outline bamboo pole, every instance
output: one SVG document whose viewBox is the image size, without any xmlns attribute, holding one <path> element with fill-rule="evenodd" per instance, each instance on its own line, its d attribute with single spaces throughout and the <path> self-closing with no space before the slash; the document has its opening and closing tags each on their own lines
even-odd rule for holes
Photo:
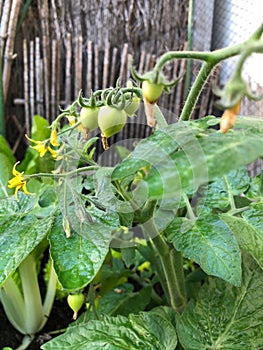
<svg viewBox="0 0 263 350">
<path fill-rule="evenodd" d="M 36 110 L 37 114 L 42 115 L 43 115 L 43 69 L 42 65 L 43 63 L 40 56 L 40 40 L 38 36 L 35 40 L 35 66 L 36 92 Z"/>
<path fill-rule="evenodd" d="M 83 59 L 82 55 L 83 49 L 83 41 L 81 35 L 77 36 L 75 43 L 75 62 L 74 83 L 74 98 L 77 98 L 78 95 L 80 90 L 82 89 L 82 65 Z"/>
<path fill-rule="evenodd" d="M 34 61 L 35 54 L 34 49 L 34 41 L 30 41 L 29 46 L 29 98 L 30 112 L 30 116 L 32 119 L 35 113 L 35 96 L 34 92 L 35 88 L 34 79 L 35 72 Z"/>
<path fill-rule="evenodd" d="M 118 56 L 118 50 L 115 46 L 113 49 L 111 61 L 111 69 L 110 82 L 110 86 L 111 86 L 115 85 L 116 75 L 116 71 Z"/>
<path fill-rule="evenodd" d="M 104 89 L 108 87 L 109 78 L 110 74 L 110 45 L 108 41 L 105 46 L 104 54 L 103 67 L 103 81 L 102 88 Z"/>
<path fill-rule="evenodd" d="M 87 68 L 86 83 L 85 92 L 89 94 L 92 88 L 93 76 L 93 42 L 89 40 L 87 44 Z"/>
<path fill-rule="evenodd" d="M 96 43 L 95 45 L 94 48 L 95 49 L 94 56 L 94 91 L 98 90 L 100 83 L 99 85 L 100 70 L 99 53 L 99 47 Z"/>
<path fill-rule="evenodd" d="M 67 33 L 67 37 L 66 41 L 67 45 L 66 55 L 65 74 L 65 106 L 68 106 L 71 102 L 71 78 L 71 69 L 72 51 L 72 47 L 71 34 L 69 33 Z"/>
<path fill-rule="evenodd" d="M 4 101 L 6 101 L 8 92 L 11 74 L 11 67 L 13 59 L 17 56 L 13 53 L 14 48 L 15 34 L 16 30 L 16 26 L 18 19 L 18 17 L 22 2 L 21 0 L 14 0 L 12 4 L 9 20 L 8 25 L 8 34 L 5 47 L 4 54 L 4 63 L 2 76 L 3 86 L 3 91 Z"/>
<path fill-rule="evenodd" d="M 121 63 L 119 76 L 121 83 L 126 83 L 126 76 L 125 72 L 127 68 L 127 64 L 128 50 L 128 45 L 126 42 L 123 47 L 123 49 L 121 55 Z"/>
<path fill-rule="evenodd" d="M 52 41 L 51 60 L 51 112 L 50 121 L 53 121 L 55 117 L 57 108 L 56 86 L 57 76 L 57 55 L 58 47 L 57 40 L 53 39 Z"/>
<path fill-rule="evenodd" d="M 23 56 L 24 72 L 23 76 L 24 86 L 24 102 L 25 120 L 25 124 L 26 132 L 29 136 L 30 134 L 30 118 L 29 99 L 29 72 L 28 55 L 28 51 L 27 42 L 25 38 L 23 41 Z"/>
<path fill-rule="evenodd" d="M 1 61 L 3 56 L 5 43 L 6 42 L 8 27 L 9 20 L 11 5 L 12 2 L 13 1 L 9 0 L 4 1 L 4 2 L 1 14 L 0 33 L 0 55 Z"/>
</svg>

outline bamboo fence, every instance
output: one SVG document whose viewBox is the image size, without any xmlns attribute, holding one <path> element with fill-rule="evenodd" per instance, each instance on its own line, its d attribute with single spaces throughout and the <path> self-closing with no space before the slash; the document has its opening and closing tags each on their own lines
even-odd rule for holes
<svg viewBox="0 0 263 350">
<path fill-rule="evenodd" d="M 66 0 L 32 0 L 20 30 L 15 39 L 15 29 L 20 18 L 19 13 L 23 2 L 19 0 L 0 0 L 1 21 L 0 30 L 0 54 L 4 65 L 3 70 L 4 94 L 6 101 L 7 136 L 11 146 L 18 159 L 22 157 L 27 144 L 23 134 L 30 134 L 33 116 L 38 113 L 51 123 L 60 112 L 59 108 L 65 108 L 78 96 L 80 89 L 87 98 L 91 91 L 115 85 L 118 77 L 123 85 L 130 78 L 129 63 L 132 59 L 136 69 L 141 73 L 148 71 L 153 67 L 158 57 L 167 50 L 186 50 L 187 30 L 187 1 L 177 0 L 156 0 L 142 2 L 138 0 L 123 1 L 113 0 Z M 164 94 L 159 101 L 159 105 L 166 115 L 168 123 L 175 122 L 180 114 L 186 95 L 184 77 L 170 94 Z M 136 117 L 130 119 L 123 131 L 112 139 L 112 143 L 119 142 L 123 139 L 136 140 L 147 136 L 152 132 L 146 124 L 142 105 Z M 194 114 L 194 119 L 213 113 L 213 98 L 211 80 L 219 82 L 219 70 L 216 69 L 201 95 L 199 102 Z M 172 80 L 186 71 L 186 60 L 176 60 L 166 65 L 165 70 L 166 77 Z M 192 77 L 196 76 L 199 64 L 192 64 Z"/>
</svg>

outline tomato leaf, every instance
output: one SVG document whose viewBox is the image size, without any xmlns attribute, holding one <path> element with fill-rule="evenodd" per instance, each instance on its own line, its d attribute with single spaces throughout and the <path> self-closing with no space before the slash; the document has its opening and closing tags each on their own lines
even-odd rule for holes
<svg viewBox="0 0 263 350">
<path fill-rule="evenodd" d="M 242 282 L 241 287 L 235 287 L 219 279 L 210 277 L 206 283 L 202 286 L 196 301 L 192 300 L 188 305 L 179 319 L 177 323 L 177 331 L 180 342 L 185 350 L 228 349 L 226 350 L 247 349 L 252 349 L 257 350 L 263 347 L 262 332 L 263 305 L 262 291 L 263 285 L 263 272 L 252 258 L 248 256 L 244 259 Z"/>
<path fill-rule="evenodd" d="M 65 349 L 72 348 L 80 350 L 90 349 L 95 350 L 105 349 L 110 350 L 124 349 L 129 350 L 174 350 L 177 344 L 177 338 L 174 325 L 175 312 L 167 307 L 160 307 L 148 312 L 142 312 L 137 315 L 131 314 L 127 317 L 124 316 L 110 317 L 105 316 L 102 320 L 90 320 L 89 322 L 74 326 L 68 328 L 65 334 L 61 335 L 42 346 L 41 349 L 47 350 L 56 349 Z"/>
<path fill-rule="evenodd" d="M 112 175 L 112 180 L 115 180 L 123 178 L 133 174 L 141 168 L 150 165 L 156 165 L 163 157 L 167 158 L 167 156 L 190 141 L 194 139 L 194 136 L 203 130 L 194 124 L 190 124 L 186 122 L 181 122 L 183 123 L 172 124 L 167 127 L 157 131 L 146 139 L 142 140 L 135 149 L 121 164 L 116 166 Z"/>
<path fill-rule="evenodd" d="M 167 228 L 165 231 L 167 235 L 168 240 L 171 241 L 177 250 L 182 252 L 184 256 L 188 257 L 198 263 L 207 274 L 217 276 L 236 286 L 240 285 L 241 279 L 241 261 L 239 248 L 234 235 L 227 225 L 217 215 L 208 215 L 195 221 L 184 218 L 175 218 Z"/>
<path fill-rule="evenodd" d="M 0 248 L 1 252 L 0 273 L 0 285 L 4 283 L 5 281 L 16 269 L 21 263 L 47 235 L 50 230 L 54 219 L 52 215 L 47 216 L 43 218 L 39 218 L 33 214 L 32 208 L 34 203 L 34 199 L 21 193 L 19 195 L 19 201 L 18 203 L 14 197 L 10 197 L 7 199 L 0 200 Z"/>
<path fill-rule="evenodd" d="M 235 236 L 241 249 L 251 254 L 261 267 L 263 270 L 263 226 L 262 224 L 263 210 L 261 206 L 261 211 L 255 208 L 250 210 L 243 214 L 243 218 L 238 217 L 227 214 L 221 214 L 220 216 L 223 221 L 227 223 L 230 228 Z M 256 225 L 253 220 L 261 221 L 260 225 Z"/>
</svg>

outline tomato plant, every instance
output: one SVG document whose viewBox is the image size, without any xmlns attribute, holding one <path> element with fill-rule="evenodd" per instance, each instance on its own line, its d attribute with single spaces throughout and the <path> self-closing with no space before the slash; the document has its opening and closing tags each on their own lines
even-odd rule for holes
<svg viewBox="0 0 263 350">
<path fill-rule="evenodd" d="M 0 223 L 1 231 L 0 298 L 10 322 L 21 333 L 25 334 L 25 342 L 29 343 L 44 326 L 58 288 L 69 295 L 68 301 L 75 313 L 79 311 L 85 299 L 86 303 L 77 321 L 57 336 L 49 332 L 54 338 L 40 347 L 45 350 L 68 348 L 68 344 L 75 349 L 163 349 L 167 350 L 220 349 L 261 349 L 263 345 L 262 320 L 263 214 L 262 172 L 252 179 L 248 174 L 247 165 L 263 156 L 263 119 L 238 115 L 240 101 L 245 96 L 254 100 L 258 98 L 250 92 L 241 73 L 247 58 L 255 52 L 263 54 L 262 25 L 248 40 L 235 46 L 210 52 L 169 52 L 160 57 L 152 71 L 139 78 L 144 81 L 141 90 L 138 86 L 113 87 L 93 92 L 91 97 L 77 100 L 59 115 L 49 128 L 47 121 L 37 117 L 30 140 L 35 144 L 28 150 L 24 161 L 19 165 L 5 142 L 1 139 L 0 164 L 1 178 Z M 76 121 L 81 119 L 83 105 L 99 107 L 98 123 L 103 139 L 120 132 L 128 120 L 125 110 L 127 100 L 132 101 L 135 96 L 144 96 L 144 105 L 152 104 L 151 117 L 156 119 L 157 127 L 150 136 L 142 140 L 132 149 L 118 148 L 123 160 L 114 166 L 100 165 L 94 158 L 98 136 L 88 139 L 78 131 L 78 123 L 65 127 L 60 124 L 61 119 L 73 115 Z M 164 80 L 161 74 L 165 64 L 171 60 L 184 58 L 202 60 L 202 66 L 189 93 L 178 122 L 169 125 L 156 102 L 161 93 L 173 84 Z M 217 64 L 233 56 L 240 56 L 232 75 L 221 91 L 217 91 L 220 98 L 218 104 L 224 111 L 222 119 L 210 116 L 191 121 L 191 115 L 207 79 Z M 42 303 L 37 276 L 44 251 L 48 252 L 48 264 L 45 270 L 46 296 Z"/>
</svg>

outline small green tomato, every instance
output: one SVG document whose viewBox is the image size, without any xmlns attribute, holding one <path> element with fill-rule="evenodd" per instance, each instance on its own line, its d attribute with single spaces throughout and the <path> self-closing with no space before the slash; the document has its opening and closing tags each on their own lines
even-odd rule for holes
<svg viewBox="0 0 263 350">
<path fill-rule="evenodd" d="M 73 319 L 76 320 L 77 318 L 78 312 L 81 308 L 84 302 L 85 298 L 83 294 L 81 293 L 77 294 L 69 294 L 67 298 L 67 300 L 69 307 L 73 310 L 74 314 L 73 315 Z"/>
<path fill-rule="evenodd" d="M 127 105 L 124 109 L 124 110 L 129 117 L 133 116 L 137 111 L 139 109 L 140 103 L 140 98 L 136 96 L 133 97 L 131 102 L 129 102 L 128 100 Z"/>
<path fill-rule="evenodd" d="M 142 84 L 142 93 L 144 98 L 150 103 L 155 103 L 157 100 L 161 95 L 163 91 L 164 87 L 162 84 L 154 84 L 147 80 L 144 80 Z"/>
<path fill-rule="evenodd" d="M 116 134 L 121 131 L 125 124 L 127 119 L 127 116 L 124 110 L 120 110 L 114 107 L 110 106 L 104 106 L 100 108 L 98 115 L 98 123 L 99 127 L 101 130 L 104 137 L 108 138 L 115 134 Z"/>
<path fill-rule="evenodd" d="M 82 107 L 80 111 L 80 119 L 82 126 L 90 131 L 91 131 L 95 130 L 98 126 L 98 117 L 99 109 L 98 107 L 92 108 L 94 107 Z"/>
</svg>

